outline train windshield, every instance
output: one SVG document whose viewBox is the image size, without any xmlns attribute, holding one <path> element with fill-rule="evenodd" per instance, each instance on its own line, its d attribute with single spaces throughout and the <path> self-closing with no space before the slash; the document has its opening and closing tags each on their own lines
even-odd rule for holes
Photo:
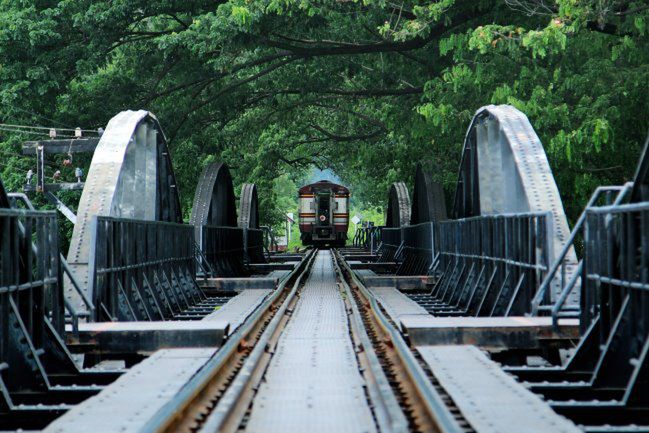
<svg viewBox="0 0 649 433">
<path fill-rule="evenodd" d="M 318 221 L 319 225 L 326 225 L 330 224 L 329 220 L 330 216 L 330 194 L 319 194 L 318 197 Z"/>
</svg>

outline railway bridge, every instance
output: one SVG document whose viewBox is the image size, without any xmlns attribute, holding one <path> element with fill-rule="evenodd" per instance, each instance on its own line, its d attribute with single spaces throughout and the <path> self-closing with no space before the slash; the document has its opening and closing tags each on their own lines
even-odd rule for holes
<svg viewBox="0 0 649 433">
<path fill-rule="evenodd" d="M 36 210 L 25 192 L 0 192 L 0 430 L 59 432 L 513 432 L 649 432 L 649 236 L 648 158 L 645 147 L 633 183 L 598 188 L 571 229 L 543 147 L 527 117 L 511 106 L 487 106 L 478 110 L 467 130 L 454 201 L 447 209 L 441 187 L 419 165 L 413 186 L 397 181 L 388 191 L 386 226 L 359 228 L 352 244 L 336 249 L 307 249 L 299 253 L 278 253 L 269 249 L 270 229 L 260 226 L 256 185 L 243 184 L 238 208 L 229 167 L 217 162 L 206 167 L 198 182 L 189 223 L 184 223 L 170 155 L 160 122 L 148 111 L 124 111 L 111 119 L 101 137 L 24 142 L 23 153 L 38 160 L 36 185 L 26 184 L 26 192 L 43 194 L 58 211 Z M 85 182 L 47 184 L 42 167 L 50 153 L 92 152 L 92 161 Z M 60 249 L 57 211 L 74 226 L 68 252 Z M 82 190 L 77 207 L 59 198 L 58 190 Z"/>
</svg>

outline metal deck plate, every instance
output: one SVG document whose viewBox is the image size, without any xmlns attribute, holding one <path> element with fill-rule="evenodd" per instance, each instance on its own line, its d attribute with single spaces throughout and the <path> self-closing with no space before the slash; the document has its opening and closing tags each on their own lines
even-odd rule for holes
<svg viewBox="0 0 649 433">
<path fill-rule="evenodd" d="M 248 264 L 248 268 L 249 268 L 252 274 L 259 274 L 257 275 L 268 274 L 276 270 L 292 271 L 298 262 L 274 262 L 272 263 L 252 263 Z"/>
<path fill-rule="evenodd" d="M 349 332 L 348 321 L 343 300 L 336 284 L 330 251 L 320 251 L 304 287 L 291 318 L 281 336 L 263 382 L 255 399 L 246 429 L 247 432 L 279 433 L 294 432 L 376 432 L 375 423 L 365 395 L 363 378 L 360 373 Z"/>
<path fill-rule="evenodd" d="M 265 278 L 247 277 L 242 277 L 228 278 L 221 277 L 217 278 L 196 279 L 198 284 L 205 292 L 210 294 L 215 293 L 233 291 L 240 292 L 247 289 L 274 289 L 277 285 L 279 278 L 263 277 Z"/>
<path fill-rule="evenodd" d="M 132 368 L 128 372 L 95 396 L 74 407 L 47 427 L 43 432 L 54 433 L 86 432 L 99 433 L 127 433 L 139 431 L 150 418 L 166 403 L 173 398 L 180 389 L 207 361 L 216 352 L 215 348 L 203 349 L 169 349 L 161 350 Z"/>
<path fill-rule="evenodd" d="M 397 266 L 397 262 L 368 262 L 350 261 L 346 261 L 351 269 L 357 271 L 367 269 L 374 271 L 378 273 L 394 273 Z"/>
<path fill-rule="evenodd" d="M 230 327 L 229 332 L 232 333 L 243 323 L 248 316 L 253 313 L 271 291 L 267 289 L 246 289 L 215 311 L 202 319 L 204 321 L 223 321 L 229 323 Z"/>
<path fill-rule="evenodd" d="M 418 315 L 402 315 L 400 319 L 400 327 L 409 337 L 412 345 L 433 345 L 472 344 L 485 347 L 532 348 L 538 347 L 541 340 L 563 338 L 579 338 L 579 323 L 577 319 L 560 319 L 558 333 L 552 326 L 552 318 L 546 317 L 437 317 Z"/>
<path fill-rule="evenodd" d="M 108 322 L 80 323 L 78 337 L 72 333 L 68 333 L 67 338 L 69 344 L 79 343 L 84 344 L 97 345 L 99 352 L 106 353 L 153 352 L 162 348 L 217 347 L 221 346 L 230 328 L 228 321 L 220 319 L 207 322 L 195 321 L 165 321 L 143 322 Z"/>
<path fill-rule="evenodd" d="M 274 278 L 280 280 L 281 280 L 288 275 L 291 271 L 283 270 L 273 270 L 273 271 L 267 274 L 265 278 Z"/>
<path fill-rule="evenodd" d="M 367 269 L 358 269 L 360 270 L 356 270 L 355 273 L 356 275 L 361 277 L 362 278 L 373 277 L 377 275 L 373 270 Z"/>
<path fill-rule="evenodd" d="M 399 324 L 400 322 L 400 317 L 407 315 L 421 315 L 425 317 L 432 317 L 424 308 L 394 287 L 370 287 L 369 291 L 374 295 L 377 300 L 386 311 L 394 323 Z"/>
<path fill-rule="evenodd" d="M 422 346 L 417 349 L 440 383 L 448 393 L 464 416 L 476 431 L 483 433 L 575 433 L 582 431 L 566 419 L 556 414 L 542 399 L 525 388 L 504 372 L 480 350 L 474 346 L 463 345 L 461 346 Z"/>
<path fill-rule="evenodd" d="M 432 288 L 432 284 L 435 282 L 435 278 L 428 276 L 418 276 L 376 275 L 372 276 L 363 276 L 363 280 L 367 288 L 378 287 L 392 287 L 402 291 L 415 290 L 419 290 L 428 288 Z M 357 275 L 360 271 L 356 271 Z"/>
</svg>

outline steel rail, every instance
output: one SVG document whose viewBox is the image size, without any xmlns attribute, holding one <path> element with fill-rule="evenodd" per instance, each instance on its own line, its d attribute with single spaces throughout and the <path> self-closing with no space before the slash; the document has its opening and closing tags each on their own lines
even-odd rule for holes
<svg viewBox="0 0 649 433">
<path fill-rule="evenodd" d="M 201 427 L 201 431 L 209 432 L 236 431 L 247 410 L 250 403 L 254 397 L 254 388 L 260 380 L 270 360 L 271 356 L 267 351 L 273 340 L 277 340 L 283 328 L 282 321 L 284 326 L 289 316 L 289 306 L 293 307 L 297 300 L 297 293 L 302 283 L 303 277 L 308 274 L 317 255 L 315 248 L 313 255 L 308 259 L 308 263 L 304 270 L 297 278 L 290 292 L 267 326 L 238 374 Z M 265 356 L 266 362 L 261 361 Z"/>
<path fill-rule="evenodd" d="M 363 372 L 369 396 L 373 406 L 373 411 L 381 432 L 409 432 L 408 421 L 395 396 L 378 357 L 373 347 L 372 342 L 367 332 L 358 306 L 354 301 L 351 288 L 345 280 L 337 255 L 332 255 L 335 270 L 340 284 L 344 290 L 346 297 L 345 301 L 348 306 L 350 330 L 358 340 L 356 346 L 363 349 L 356 355 L 359 359 L 359 365 L 368 367 Z"/>
<path fill-rule="evenodd" d="M 264 376 L 273 356 L 275 347 L 292 315 L 292 311 L 299 297 L 299 292 L 302 288 L 298 281 L 289 297 L 270 322 L 237 376 L 224 394 L 215 408 L 201 426 L 200 432 L 238 432 L 256 395 L 256 391 Z M 355 347 L 358 364 L 365 381 L 368 399 L 380 431 L 384 432 L 405 433 L 409 431 L 408 422 L 391 388 L 388 380 L 367 334 L 357 306 L 353 303 L 350 289 L 345 283 L 335 258 L 331 256 L 339 285 L 343 289 L 341 295 L 347 311 L 350 336 Z"/>
<path fill-rule="evenodd" d="M 391 347 L 397 360 L 400 361 L 403 374 L 401 378 L 408 380 L 413 392 L 411 396 L 421 407 L 412 409 L 423 409 L 419 413 L 429 417 L 434 424 L 435 431 L 443 433 L 462 433 L 467 431 L 460 424 L 443 401 L 440 395 L 428 378 L 421 366 L 399 332 L 382 311 L 376 299 L 359 280 L 341 255 L 336 251 L 337 259 L 346 278 L 346 282 L 350 287 L 354 286 L 371 313 L 380 331 L 389 338 L 389 342 L 383 342 L 386 346 Z"/>
<path fill-rule="evenodd" d="M 308 271 L 315 256 L 313 249 L 287 277 L 283 279 L 275 291 L 245 322 L 225 343 L 197 374 L 185 385 L 175 397 L 161 408 L 156 413 L 139 432 L 145 433 L 178 432 L 183 428 L 195 430 L 198 423 L 196 418 L 205 418 L 218 399 L 224 396 L 230 384 L 226 382 L 234 379 L 243 365 L 243 359 L 251 356 L 257 347 L 264 347 L 258 344 L 265 325 L 270 326 L 275 317 L 280 317 L 296 291 L 301 279 Z M 292 281 L 293 285 L 290 289 L 286 286 Z M 263 323 L 265 318 L 270 320 L 270 323 Z"/>
</svg>

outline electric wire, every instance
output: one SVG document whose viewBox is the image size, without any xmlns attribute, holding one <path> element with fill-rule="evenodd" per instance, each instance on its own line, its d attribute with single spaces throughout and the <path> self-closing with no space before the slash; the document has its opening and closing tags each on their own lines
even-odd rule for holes
<svg viewBox="0 0 649 433">
<path fill-rule="evenodd" d="M 0 131 L 2 131 L 16 133 L 28 134 L 40 136 L 48 136 L 48 132 L 42 131 L 40 132 L 36 131 L 32 131 L 20 129 L 10 128 L 5 127 L 0 124 Z M 57 135 L 57 138 L 75 138 L 75 136 L 71 135 Z"/>
<path fill-rule="evenodd" d="M 49 127 L 39 126 L 33 126 L 13 124 L 0 123 L 0 127 L 7 127 L 21 129 L 31 129 L 44 130 L 49 131 L 53 129 L 57 131 L 70 131 L 75 132 L 77 129 Z M 78 129 L 82 132 L 98 133 L 98 130 L 86 129 L 82 129 Z"/>
<path fill-rule="evenodd" d="M 68 125 L 61 122 L 36 113 L 30 111 L 16 106 L 14 106 L 10 107 L 14 110 L 17 110 L 35 117 L 38 117 L 49 122 L 55 123 L 63 126 L 67 128 L 72 128 L 72 127 Z"/>
</svg>

